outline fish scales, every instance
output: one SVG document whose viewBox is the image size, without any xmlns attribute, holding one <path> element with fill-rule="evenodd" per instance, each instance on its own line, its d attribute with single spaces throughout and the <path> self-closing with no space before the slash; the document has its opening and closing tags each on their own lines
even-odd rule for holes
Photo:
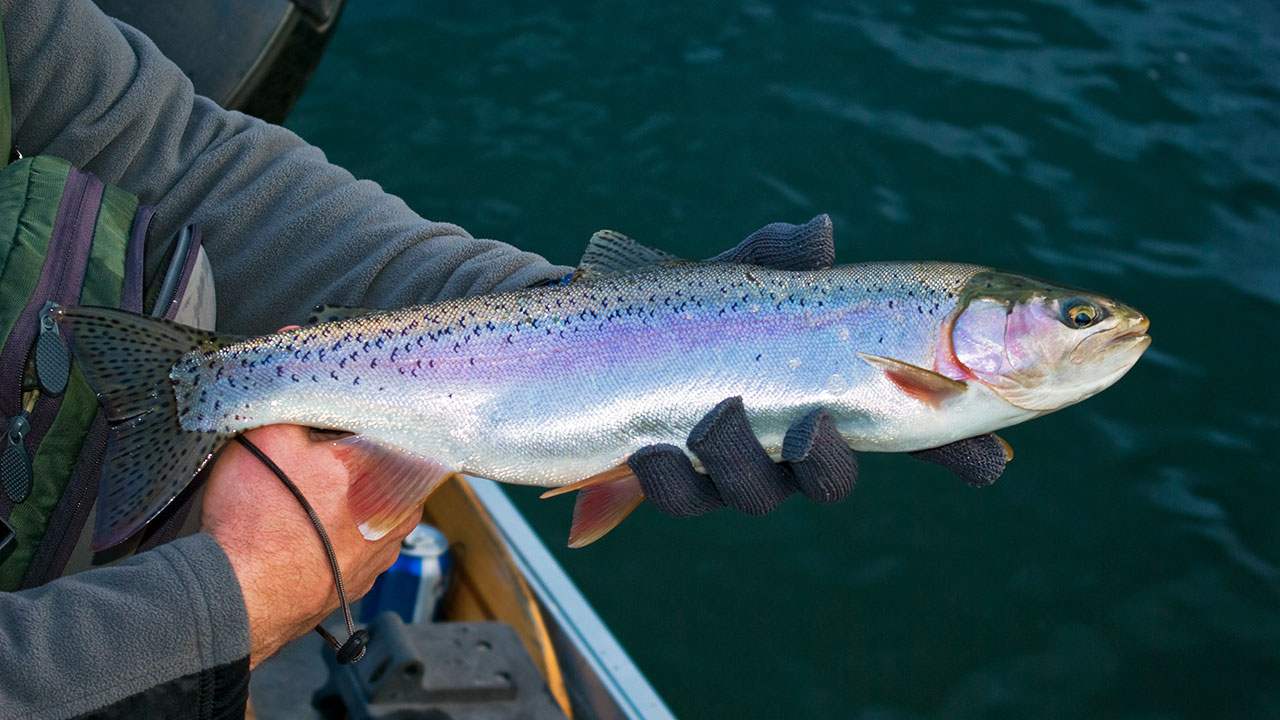
<svg viewBox="0 0 1280 720">
<path fill-rule="evenodd" d="M 874 263 L 804 273 L 724 264 L 694 264 L 608 277 L 600 280 L 450 301 L 314 326 L 185 356 L 172 370 L 182 423 L 187 429 L 233 431 L 281 421 L 362 433 L 436 459 L 458 470 L 506 482 L 562 485 L 615 466 L 637 448 L 654 443 L 682 444 L 695 423 L 721 399 L 741 394 L 752 425 L 769 452 L 777 456 L 787 426 L 813 408 L 827 407 L 855 450 L 911 450 L 936 441 L 937 418 L 925 405 L 907 400 L 879 371 L 855 355 L 861 351 L 931 368 L 939 332 L 966 281 L 983 268 L 948 263 Z M 962 425 L 949 433 L 955 440 L 971 431 Z"/>
<path fill-rule="evenodd" d="M 381 312 L 257 338 L 235 339 L 152 318 L 106 308 L 55 308 L 50 311 L 112 424 L 92 546 L 97 551 L 120 543 L 159 514 L 236 431 L 289 422 L 353 432 L 330 448 L 352 478 L 347 501 L 362 534 L 376 539 L 410 516 L 439 483 L 459 471 L 507 482 L 580 489 L 569 544 L 577 547 L 601 537 L 643 499 L 643 488 L 623 464 L 633 451 L 656 442 L 680 446 L 704 415 L 723 399 L 741 395 L 753 430 L 775 459 L 790 425 L 818 407 L 829 412 L 839 432 L 855 450 L 920 451 L 993 431 L 1070 405 L 1107 388 L 1130 369 L 1150 343 L 1148 318 L 1133 308 L 1104 296 L 990 268 L 946 263 L 874 263 L 803 272 L 716 263 L 686 264 L 606 230 L 594 236 L 572 283 Z"/>
</svg>

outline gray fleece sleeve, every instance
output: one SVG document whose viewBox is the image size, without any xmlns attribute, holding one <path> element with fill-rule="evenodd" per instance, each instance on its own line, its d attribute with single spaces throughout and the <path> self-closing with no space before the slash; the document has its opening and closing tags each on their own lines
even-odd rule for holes
<svg viewBox="0 0 1280 720">
<path fill-rule="evenodd" d="M 288 130 L 222 108 L 194 93 L 189 79 L 140 32 L 104 16 L 89 0 L 3 0 L 3 20 L 10 64 L 16 146 L 26 155 L 52 153 L 158 206 L 147 241 L 148 277 L 154 277 L 173 233 L 188 220 L 201 224 L 217 283 L 220 329 L 241 333 L 267 331 L 298 321 L 317 304 L 394 307 L 443 298 L 523 287 L 564 275 L 569 270 L 497 241 L 474 239 L 457 225 L 424 220 L 373 182 L 357 180 Z M 428 159 L 414 159 L 423 172 L 432 172 Z"/>
<path fill-rule="evenodd" d="M 250 651 L 247 615 L 232 566 L 214 538 L 202 533 L 180 539 L 118 564 L 58 579 L 42 587 L 15 593 L 0 593 L 0 716 L 29 718 L 66 717 L 90 711 L 183 676 L 245 658 Z"/>
</svg>

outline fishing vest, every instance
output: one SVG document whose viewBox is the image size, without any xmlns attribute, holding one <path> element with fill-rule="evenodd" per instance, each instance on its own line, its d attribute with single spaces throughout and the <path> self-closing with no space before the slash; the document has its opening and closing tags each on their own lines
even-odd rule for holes
<svg viewBox="0 0 1280 720">
<path fill-rule="evenodd" d="M 0 553 L 0 592 L 37 586 L 63 574 L 95 504 L 108 427 L 96 397 L 75 365 L 48 311 L 56 305 L 110 306 L 174 319 L 183 308 L 191 315 L 192 277 L 207 274 L 207 262 L 200 250 L 200 231 L 190 224 L 180 232 L 164 275 L 144 282 L 144 243 L 155 207 L 141 204 L 137 197 L 53 156 L 22 157 L 13 143 L 9 77 L 3 29 L 0 25 L 0 208 L 0 385 Z M 140 550 L 176 537 L 191 506 L 187 501 L 141 541 Z M 211 327 L 211 316 L 200 323 Z"/>
</svg>

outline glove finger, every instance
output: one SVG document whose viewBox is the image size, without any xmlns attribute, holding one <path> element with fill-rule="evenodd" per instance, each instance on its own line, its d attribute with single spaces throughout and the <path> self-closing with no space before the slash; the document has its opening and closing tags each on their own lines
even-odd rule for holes
<svg viewBox="0 0 1280 720">
<path fill-rule="evenodd" d="M 697 472 L 685 452 L 675 446 L 667 444 L 658 444 L 644 447 L 632 454 L 627 460 L 627 464 L 638 479 L 649 502 L 662 512 L 679 517 L 689 517 L 703 514 L 726 506 L 708 477 Z"/>
<path fill-rule="evenodd" d="M 793 484 L 809 499 L 824 503 L 834 503 L 846 497 L 854 488 L 858 473 L 857 456 L 840 435 L 833 420 L 825 409 L 820 408 L 811 412 L 788 429 L 782 448 L 782 458 L 790 464 Z"/>
<path fill-rule="evenodd" d="M 936 448 L 908 453 L 918 459 L 940 465 L 950 470 L 962 479 L 967 485 L 977 488 L 989 486 L 1003 473 L 1007 463 L 1006 444 L 994 433 L 983 435 L 958 441 Z"/>
<path fill-rule="evenodd" d="M 835 257 L 832 221 L 827 214 L 820 214 L 804 225 L 774 223 L 757 230 L 737 246 L 710 259 L 711 262 L 727 262 L 758 265 L 783 270 L 813 270 L 831 267 Z"/>
<path fill-rule="evenodd" d="M 699 421 L 689 436 L 688 447 L 697 455 L 726 505 L 752 515 L 762 515 L 772 510 L 795 489 L 788 481 L 787 472 L 772 461 L 751 430 L 744 408 L 742 398 L 738 396 L 724 400 Z"/>
</svg>

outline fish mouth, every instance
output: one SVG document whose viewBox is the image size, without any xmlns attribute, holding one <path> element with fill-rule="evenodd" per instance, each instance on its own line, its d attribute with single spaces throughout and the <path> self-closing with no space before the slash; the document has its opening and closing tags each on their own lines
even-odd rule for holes
<svg viewBox="0 0 1280 720">
<path fill-rule="evenodd" d="M 1137 310 L 1127 310 L 1128 322 L 1118 327 L 1085 340 L 1070 353 L 1069 358 L 1073 364 L 1079 364 L 1098 361 L 1101 357 L 1118 358 L 1133 355 L 1133 359 L 1129 363 L 1136 362 L 1137 357 L 1141 355 L 1150 344 L 1152 338 L 1147 333 L 1150 326 L 1150 320 Z"/>
<path fill-rule="evenodd" d="M 1134 321 L 1129 331 L 1113 339 L 1122 340 L 1135 337 L 1146 336 L 1150 326 L 1150 319 L 1144 314 L 1135 310 L 1131 310 L 1134 317 Z"/>
<path fill-rule="evenodd" d="M 1115 344 L 1122 343 L 1126 341 L 1141 341 L 1149 343 L 1151 340 L 1151 336 L 1142 331 L 1135 331 L 1116 337 L 1111 340 L 1111 344 Z"/>
<path fill-rule="evenodd" d="M 1147 334 L 1150 327 L 1150 320 L 1140 312 L 1134 311 L 1137 317 L 1136 321 L 1128 331 L 1112 338 L 1109 345 L 1117 345 L 1122 344 L 1131 345 L 1144 344 L 1149 345 L 1151 341 L 1151 337 Z"/>
<path fill-rule="evenodd" d="M 1109 342 L 1107 348 L 1110 353 L 1127 353 L 1132 352 L 1136 355 L 1140 356 L 1151 343 L 1151 336 L 1142 332 L 1133 332 L 1115 338 Z"/>
<path fill-rule="evenodd" d="M 1129 342 L 1129 343 L 1144 342 L 1149 343 L 1151 340 L 1151 336 L 1147 334 L 1147 326 L 1130 331 L 1112 338 L 1108 344 L 1114 345 Z"/>
</svg>

